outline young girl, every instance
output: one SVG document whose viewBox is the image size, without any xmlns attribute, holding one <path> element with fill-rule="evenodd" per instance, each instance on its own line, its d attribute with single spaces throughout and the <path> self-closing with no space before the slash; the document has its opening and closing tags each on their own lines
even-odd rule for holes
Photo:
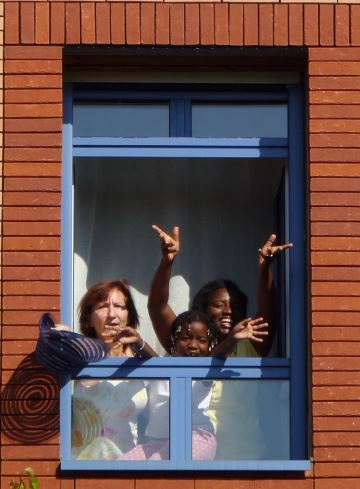
<svg viewBox="0 0 360 489">
<path fill-rule="evenodd" d="M 149 419 L 145 434 L 148 441 L 138 445 L 120 458 L 124 460 L 156 460 L 169 459 L 169 382 L 165 380 L 150 381 L 148 390 L 149 402 L 148 406 L 149 412 Z M 171 352 L 172 356 L 191 357 L 205 356 L 209 355 L 215 343 L 216 333 L 216 328 L 206 314 L 198 311 L 188 311 L 179 315 L 172 324 L 170 334 Z M 212 424 L 208 416 L 207 411 L 210 403 L 212 386 L 213 382 L 208 380 L 197 380 L 192 382 L 192 460 L 209 460 L 214 459 L 217 445 Z"/>
</svg>

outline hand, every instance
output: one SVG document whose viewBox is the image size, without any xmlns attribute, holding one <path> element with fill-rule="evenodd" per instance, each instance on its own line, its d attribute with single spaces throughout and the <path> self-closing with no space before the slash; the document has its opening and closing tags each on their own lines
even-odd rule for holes
<svg viewBox="0 0 360 489">
<path fill-rule="evenodd" d="M 294 245 L 291 243 L 280 245 L 276 245 L 276 234 L 271 234 L 265 244 L 258 250 L 259 254 L 259 265 L 261 266 L 264 264 L 270 264 L 275 256 L 280 252 L 287 249 L 292 247 Z"/>
<path fill-rule="evenodd" d="M 50 328 L 52 329 L 60 331 L 70 331 L 70 327 L 66 325 L 60 324 L 55 324 L 55 327 L 54 328 Z"/>
<path fill-rule="evenodd" d="M 262 317 L 253 319 L 250 317 L 243 320 L 233 327 L 230 333 L 235 341 L 240 341 L 238 340 L 248 339 L 257 342 L 263 342 L 262 336 L 268 335 L 268 331 L 262 331 L 268 327 L 268 323 L 264 321 Z"/>
<path fill-rule="evenodd" d="M 140 335 L 138 331 L 134 328 L 130 326 L 125 326 L 120 329 L 118 336 L 118 342 L 124 345 L 131 345 L 135 347 L 140 348 L 143 346 L 143 340 Z"/>
<path fill-rule="evenodd" d="M 152 225 L 152 227 L 158 234 L 161 240 L 161 247 L 163 258 L 167 259 L 170 262 L 172 262 L 178 253 L 180 249 L 179 226 L 174 226 L 172 231 L 172 235 L 168 234 L 156 225 Z"/>
</svg>

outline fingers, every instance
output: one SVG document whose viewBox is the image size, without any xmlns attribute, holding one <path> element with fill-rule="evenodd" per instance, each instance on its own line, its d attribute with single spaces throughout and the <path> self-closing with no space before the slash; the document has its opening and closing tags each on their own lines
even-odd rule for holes
<svg viewBox="0 0 360 489">
<path fill-rule="evenodd" d="M 180 231 L 179 226 L 174 226 L 173 229 L 173 238 L 176 243 L 179 243 L 180 239 Z"/>
</svg>

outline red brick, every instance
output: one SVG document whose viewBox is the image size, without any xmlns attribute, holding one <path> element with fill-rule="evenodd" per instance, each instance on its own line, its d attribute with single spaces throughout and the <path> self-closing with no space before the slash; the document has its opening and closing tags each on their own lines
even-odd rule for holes
<svg viewBox="0 0 360 489">
<path fill-rule="evenodd" d="M 62 60 L 62 49 L 57 46 L 24 46 L 20 45 L 18 46 L 9 46 L 5 47 L 5 58 L 14 60 L 19 59 L 25 60 L 32 59 L 42 60 L 51 59 L 55 59 Z"/>
<path fill-rule="evenodd" d="M 151 484 L 151 489 L 194 489 L 194 480 L 182 478 L 170 480 L 165 478 L 163 479 L 142 479 L 136 479 L 136 489 L 148 489 Z"/>
<path fill-rule="evenodd" d="M 39 326 L 28 326 L 24 327 L 22 326 L 12 325 L 10 326 L 4 326 L 2 329 L 2 338 L 5 342 L 5 340 L 33 340 L 37 338 L 39 334 Z M 5 361 L 5 359 L 21 358 L 25 359 L 25 355 L 21 356 L 22 355 L 11 355 L 3 358 L 3 369 L 13 369 L 11 361 Z"/>
<path fill-rule="evenodd" d="M 360 75 L 360 62 L 348 61 L 316 61 L 318 62 L 311 61 L 309 64 L 309 75 L 340 75 L 342 76 L 347 75 Z"/>
<path fill-rule="evenodd" d="M 313 481 L 310 479 L 304 479 L 292 478 L 290 476 L 286 478 L 277 478 L 272 480 L 270 479 L 254 479 L 254 489 L 290 489 L 288 488 L 295 489 L 313 489 Z"/>
<path fill-rule="evenodd" d="M 5 178 L 4 185 L 4 190 L 7 191 L 33 191 L 35 190 L 39 192 L 42 191 L 61 191 L 61 180 L 58 178 Z"/>
<path fill-rule="evenodd" d="M 95 44 L 95 3 L 81 3 L 81 43 L 86 44 Z"/>
<path fill-rule="evenodd" d="M 125 7 L 123 3 L 112 3 L 110 7 L 111 7 L 111 14 L 110 18 L 111 26 L 111 44 L 125 44 Z"/>
<path fill-rule="evenodd" d="M 328 222 L 324 223 L 315 223 L 311 225 L 311 231 L 312 235 L 325 236 L 356 236 L 360 235 L 360 223 L 335 223 Z"/>
<path fill-rule="evenodd" d="M 31 267 L 5 267 L 3 270 L 3 279 L 6 280 L 60 280 L 60 267 Z"/>
<path fill-rule="evenodd" d="M 356 167 L 358 165 L 355 163 L 319 163 L 313 163 L 310 168 L 310 175 L 313 177 L 359 177 L 360 173 Z M 327 205 L 325 201 L 323 205 Z M 331 205 L 336 205 L 335 202 Z M 357 203 L 352 205 L 358 205 Z"/>
<path fill-rule="evenodd" d="M 4 36 L 6 45 L 13 44 L 18 44 L 19 42 L 20 19 L 20 15 L 19 2 L 5 2 L 5 15 Z"/>
<path fill-rule="evenodd" d="M 52 476 L 50 485 L 48 487 L 52 488 L 57 489 L 57 483 L 55 478 L 52 478 L 56 472 L 59 462 L 57 461 L 33 461 L 31 464 L 35 474 L 40 477 L 45 476 Z M 24 468 L 24 460 L 18 461 L 5 461 L 2 465 L 2 475 L 12 475 L 22 473 Z M 43 486 L 46 488 L 48 486 Z M 43 479 L 40 480 L 43 482 Z"/>
<path fill-rule="evenodd" d="M 156 44 L 161 45 L 165 45 L 169 44 L 170 36 L 169 28 L 170 24 L 169 4 L 156 3 L 155 8 L 156 9 L 155 18 L 156 22 L 155 27 L 155 32 Z"/>
<path fill-rule="evenodd" d="M 333 250 L 352 251 L 356 251 L 360 250 L 360 239 L 352 236 L 351 238 L 347 237 L 343 237 L 329 238 L 326 237 L 322 238 L 313 237 L 311 240 L 311 250 L 319 250 L 326 251 Z M 334 287 L 349 287 L 349 284 L 334 283 Z M 327 289 L 329 286 L 329 284 L 324 284 Z M 350 289 L 347 291 L 350 292 Z"/>
<path fill-rule="evenodd" d="M 52 44 L 63 44 L 65 41 L 65 4 L 62 2 L 50 2 L 50 39 Z"/>
<path fill-rule="evenodd" d="M 356 477 L 357 478 L 335 478 L 317 479 L 316 484 L 316 489 L 358 489 L 360 481 L 360 478 Z"/>
<path fill-rule="evenodd" d="M 66 489 L 61 486 L 62 482 L 62 480 L 58 479 L 53 478 L 55 477 L 41 477 L 41 484 L 43 484 L 45 488 L 46 487 L 51 487 L 51 489 Z M 1 487 L 9 487 L 10 483 L 13 479 L 18 479 L 17 475 L 21 472 L 21 468 L 16 472 L 14 472 L 7 476 L 1 477 Z"/>
<path fill-rule="evenodd" d="M 312 339 L 317 342 L 326 341 L 330 342 L 335 341 L 360 341 L 360 328 L 353 326 L 344 327 L 335 325 L 330 327 L 320 326 L 322 327 L 312 327 Z"/>
<path fill-rule="evenodd" d="M 303 45 L 303 29 L 304 25 L 303 20 L 303 5 L 299 4 L 294 4 L 290 3 L 289 6 L 289 45 L 294 45 L 298 46 Z"/>
<path fill-rule="evenodd" d="M 327 386 L 325 387 L 315 387 L 312 391 L 312 399 L 315 401 L 358 401 L 360 398 L 360 386 L 353 387 L 345 386 L 347 387 L 337 386 Z M 314 440 L 315 444 L 325 446 L 360 445 L 360 432 L 349 436 L 349 434 L 335 432 L 333 433 L 319 433 L 315 435 Z M 347 440 L 344 438 L 347 437 Z"/>
<path fill-rule="evenodd" d="M 5 117 L 21 117 L 19 118 L 28 117 L 28 118 L 32 117 L 36 118 L 41 117 L 62 117 L 62 104 L 46 103 L 48 104 L 5 104 Z"/>
<path fill-rule="evenodd" d="M 52 446 L 46 445 L 36 445 L 28 446 L 25 445 L 21 446 L 8 446 L 2 447 L 2 460 L 24 460 L 24 458 L 28 460 L 58 460 L 59 456 L 59 445 Z"/>
<path fill-rule="evenodd" d="M 351 342 L 340 341 L 342 343 L 336 342 L 325 341 L 327 342 L 313 342 L 313 355 L 320 356 L 330 356 L 334 355 L 345 356 L 350 356 L 359 355 L 360 349 L 360 342 L 353 341 Z M 345 307 L 341 309 L 345 309 Z"/>
<path fill-rule="evenodd" d="M 34 2 L 20 2 L 20 39 L 21 43 L 26 44 L 33 44 L 35 39 L 35 23 L 34 6 Z"/>
<path fill-rule="evenodd" d="M 345 193 L 347 192 L 342 193 L 328 192 L 329 193 L 321 192 L 313 192 L 311 195 L 311 205 L 315 206 L 320 205 L 348 206 L 358 206 L 360 201 L 360 193 L 355 192 L 349 193 Z"/>
<path fill-rule="evenodd" d="M 334 402 L 327 401 L 325 402 L 313 402 L 313 410 L 314 416 L 322 416 L 326 415 L 331 416 L 346 415 L 350 416 L 357 415 L 359 411 L 360 402 L 347 402 L 349 401 L 341 402 L 340 401 Z M 343 460 L 340 458 L 336 458 L 333 460 Z M 347 459 L 351 461 L 351 458 Z M 321 457 L 318 458 L 321 460 Z"/>
<path fill-rule="evenodd" d="M 350 266 L 354 265 L 356 266 L 360 264 L 360 254 L 356 252 L 311 252 L 311 261 L 313 265 L 318 265 L 322 266 L 327 265 L 333 266 L 334 265 L 345 265 Z"/>
<path fill-rule="evenodd" d="M 39 237 L 33 238 L 35 237 L 7 237 L 3 238 L 3 250 L 46 250 L 59 251 L 61 245 L 60 241 L 58 237 Z M 11 282 L 8 283 L 4 282 L 3 284 L 5 295 L 11 288 L 13 283 Z M 27 287 L 27 285 L 23 283 L 23 287 Z M 22 286 L 20 284 L 20 289 Z"/>
<path fill-rule="evenodd" d="M 211 479 L 211 485 L 212 489 L 254 489 L 253 481 L 245 479 L 239 480 L 235 480 L 231 478 L 229 479 Z M 195 479 L 195 485 L 194 489 L 207 489 L 209 482 L 208 480 Z M 163 489 L 161 485 L 159 489 Z"/>
<path fill-rule="evenodd" d="M 215 42 L 215 21 L 214 4 L 209 4 L 204 3 L 200 5 L 200 43 L 203 45 L 213 45 Z"/>
<path fill-rule="evenodd" d="M 148 45 L 155 44 L 155 4 L 151 3 L 141 3 L 141 10 L 140 15 L 141 25 L 140 30 L 141 28 L 141 44 Z"/>
<path fill-rule="evenodd" d="M 317 46 L 319 43 L 319 27 L 318 29 L 319 21 L 319 6 L 315 4 L 304 4 L 304 44 L 308 46 Z"/>
<path fill-rule="evenodd" d="M 140 44 L 141 41 L 140 36 L 140 3 L 125 3 L 125 24 L 126 40 L 126 44 L 135 45 Z"/>
<path fill-rule="evenodd" d="M 53 176 L 61 177 L 62 171 L 62 167 L 61 162 L 57 163 L 59 164 L 53 163 L 49 165 L 42 163 L 4 163 L 4 174 L 11 177 L 17 176 L 22 177 L 26 176 L 31 177 L 37 176 L 40 177 L 55 177 Z"/>
<path fill-rule="evenodd" d="M 355 119 L 353 120 L 333 119 L 317 120 L 315 119 L 310 121 L 310 131 L 313 133 L 317 132 L 342 133 L 350 133 L 352 132 L 357 133 L 360 129 L 360 120 Z M 341 108 L 343 109 L 341 113 L 345 114 L 346 112 L 344 106 Z M 353 106 L 355 111 L 357 106 Z M 312 112 L 316 109 L 312 108 Z M 341 115 L 337 116 L 341 118 Z"/>
<path fill-rule="evenodd" d="M 80 3 L 66 3 L 65 8 L 65 19 L 66 17 L 65 26 L 65 34 L 66 44 L 80 44 L 80 34 L 81 30 L 80 21 Z"/>
<path fill-rule="evenodd" d="M 200 17 L 199 4 L 185 3 L 185 44 L 190 45 L 198 45 L 200 41 Z"/>
<path fill-rule="evenodd" d="M 344 89 L 356 90 L 359 86 L 359 77 L 347 77 L 343 76 L 333 77 L 334 76 L 326 77 L 323 76 L 317 77 L 312 76 L 309 81 L 309 88 L 312 90 L 346 90 Z"/>
<path fill-rule="evenodd" d="M 229 15 L 229 28 L 230 44 L 234 46 L 242 46 L 244 41 L 243 36 L 243 4 L 230 4 L 229 6 L 230 10 Z"/>
<path fill-rule="evenodd" d="M 333 147 L 342 148 L 360 148 L 360 134 L 316 134 L 314 135 L 310 135 L 310 147 L 323 148 Z M 360 171 L 356 173 L 360 176 Z M 354 167 L 353 171 L 356 169 Z"/>
<path fill-rule="evenodd" d="M 110 3 L 96 3 L 96 44 L 110 44 Z"/>
<path fill-rule="evenodd" d="M 312 322 L 313 326 L 322 326 L 320 325 L 328 326 L 339 325 L 343 326 L 347 325 L 352 326 L 360 326 L 360 314 L 357 312 L 314 312 L 312 315 Z"/>
<path fill-rule="evenodd" d="M 355 296 L 360 295 L 360 283 L 344 282 L 335 281 L 333 282 L 312 282 L 312 294 L 314 295 L 329 296 L 333 295 L 342 296 Z M 351 238 L 354 239 L 360 239 L 358 238 Z"/>
<path fill-rule="evenodd" d="M 60 220 L 61 216 L 61 212 L 60 207 L 5 207 L 3 211 L 3 221 L 49 221 Z"/>
<path fill-rule="evenodd" d="M 6 340 L 8 341 L 3 341 L 3 354 L 5 355 L 18 354 L 29 354 L 33 352 L 36 346 L 36 341 L 32 341 L 28 340 L 24 341 L 21 340 L 11 341 Z M 37 312 L 37 315 L 39 315 L 39 312 Z M 4 465 L 3 463 L 2 466 Z"/>
<path fill-rule="evenodd" d="M 5 135 L 5 143 L 7 147 L 23 147 L 21 146 L 30 147 L 61 147 L 61 134 L 59 133 L 20 133 L 18 134 L 14 133 L 10 133 Z"/>
<path fill-rule="evenodd" d="M 244 45 L 259 45 L 258 16 L 258 4 L 244 4 Z"/>
<path fill-rule="evenodd" d="M 360 5 L 351 5 L 351 18 L 350 22 L 351 30 L 351 45 L 354 46 L 359 46 L 360 44 L 360 30 L 357 28 L 360 24 Z"/>
<path fill-rule="evenodd" d="M 120 479 L 98 478 L 97 477 L 96 482 L 101 489 L 113 489 L 118 483 Z M 76 489 L 89 489 L 94 483 L 94 479 L 78 478 L 76 480 Z M 125 479 L 121 478 L 121 489 L 135 489 L 135 481 L 132 479 Z M 156 480 L 151 480 L 151 485 L 150 483 L 152 489 L 157 489 Z M 143 479 L 136 479 L 136 489 L 139 489 L 140 483 Z M 170 483 L 167 489 L 172 489 L 172 485 Z M 183 488 L 186 489 L 186 487 Z"/>
<path fill-rule="evenodd" d="M 23 296 L 28 295 L 60 295 L 60 282 L 56 281 L 52 282 L 48 281 L 29 281 L 25 282 L 13 281 L 14 282 L 7 281 L 3 281 L 3 295 L 17 295 L 19 294 Z M 33 244 L 44 241 L 44 239 L 53 240 L 54 244 L 49 247 L 49 245 L 45 248 L 43 244 L 40 249 L 55 249 L 59 250 L 60 246 L 60 242 L 59 238 L 43 238 L 40 240 L 33 240 Z M 29 241 L 29 238 L 25 238 L 25 240 Z"/>
<path fill-rule="evenodd" d="M 319 14 L 320 36 L 320 46 L 330 46 L 334 45 L 334 6 L 330 4 L 319 4 Z"/>
<path fill-rule="evenodd" d="M 349 5 L 341 5 L 337 4 L 335 7 L 335 42 L 336 46 L 348 46 L 350 43 L 350 9 Z"/>
<path fill-rule="evenodd" d="M 314 430 L 319 431 L 327 431 L 331 430 L 346 431 L 354 432 L 355 431 L 360 431 L 360 417 L 314 417 L 313 424 Z"/>
<path fill-rule="evenodd" d="M 312 378 L 313 376 L 313 384 L 316 385 L 355 385 L 359 385 L 360 376 L 360 372 L 352 372 L 348 371 L 342 372 L 314 372 Z M 328 408 L 327 414 L 331 413 L 335 413 L 335 409 L 340 410 L 343 405 L 346 405 L 346 403 L 336 402 L 329 403 L 327 407 L 325 403 L 318 403 L 318 406 L 325 410 Z M 343 416 L 351 413 L 345 410 L 336 413 Z M 360 414 L 358 410 L 355 414 L 356 415 Z M 318 413 L 316 415 L 322 415 L 324 414 Z"/>
<path fill-rule="evenodd" d="M 25 75 L 13 75 L 11 76 L 7 75 L 4 77 L 5 81 L 5 88 L 57 88 L 62 86 L 62 75 Z"/>
<path fill-rule="evenodd" d="M 215 19 L 215 45 L 229 45 L 229 7 L 227 3 L 215 3 L 214 7 Z"/>
<path fill-rule="evenodd" d="M 318 370 L 337 371 L 341 370 L 344 371 L 349 370 L 353 371 L 360 370 L 360 357 L 343 357 L 345 358 L 337 357 L 314 357 L 312 363 L 314 371 Z M 322 327 L 320 328 L 312 328 L 320 330 L 322 328 L 328 330 L 329 328 Z"/>
<path fill-rule="evenodd" d="M 60 60 L 6 60 L 5 63 L 5 72 L 8 74 L 32 74 L 30 75 L 39 74 L 62 74 L 62 64 Z"/>
<path fill-rule="evenodd" d="M 339 446 L 348 447 L 346 446 L 355 447 L 360 445 L 360 433 L 352 433 L 344 432 L 346 433 L 333 432 L 329 432 L 331 433 L 325 432 L 327 433 L 315 433 L 314 438 L 314 444 L 319 447 Z M 360 468 L 360 462 L 358 467 Z M 359 473 L 360 476 L 360 469 Z"/>
<path fill-rule="evenodd" d="M 24 223 L 14 222 L 8 222 L 3 224 L 3 234 L 7 236 L 47 236 L 56 236 L 60 235 L 61 226 L 59 222 L 28 222 Z"/>
<path fill-rule="evenodd" d="M 59 265 L 60 257 L 59 252 L 18 252 L 20 251 L 12 252 L 8 251 L 3 253 L 3 262 L 4 266 L 14 265 L 15 266 L 28 266 L 32 265 L 55 266 Z"/>
<path fill-rule="evenodd" d="M 60 192 L 53 192 L 55 193 L 47 192 L 7 192 L 4 196 L 4 205 L 9 206 L 14 205 L 23 206 L 49 206 L 60 205 L 61 201 L 61 196 Z"/>
<path fill-rule="evenodd" d="M 317 221 L 323 221 L 327 220 L 334 221 L 360 221 L 360 207 L 314 207 L 311 211 L 311 216 L 312 220 Z"/>
<path fill-rule="evenodd" d="M 331 123 L 336 124 L 340 124 L 340 128 L 345 127 L 347 133 L 352 131 L 357 132 L 356 128 L 359 127 L 359 120 L 355 120 L 360 118 L 360 106 L 352 105 L 323 105 L 314 105 L 310 106 L 310 118 L 327 119 Z M 311 128 L 314 127 L 313 124 L 318 124 L 321 122 L 310 121 Z M 349 119 L 344 121 L 336 121 L 336 119 L 342 119 L 344 118 Z M 354 121 L 348 120 L 350 119 L 354 119 Z M 331 133 L 335 131 L 330 130 Z"/>
<path fill-rule="evenodd" d="M 170 45 L 184 45 L 185 41 L 185 24 L 184 26 L 185 20 L 184 5 L 182 4 L 174 3 L 170 5 Z"/>
<path fill-rule="evenodd" d="M 287 46 L 288 44 L 289 25 L 288 18 L 288 4 L 274 4 L 274 44 L 280 46 Z"/>
<path fill-rule="evenodd" d="M 50 162 L 53 161 L 61 161 L 62 156 L 61 153 L 61 149 L 55 148 L 7 148 L 4 152 L 5 156 L 4 156 L 7 161 L 37 161 L 35 162 L 44 161 Z"/>
<path fill-rule="evenodd" d="M 274 12 L 272 4 L 259 4 L 259 44 L 266 46 L 272 46 L 274 43 Z"/>
<path fill-rule="evenodd" d="M 360 475 L 360 463 L 347 463 L 349 462 L 341 463 L 330 463 L 326 462 L 322 463 L 318 461 L 315 465 L 315 474 L 316 478 L 325 477 L 334 477 L 341 478 L 352 477 Z"/>
<path fill-rule="evenodd" d="M 337 447 L 333 447 L 329 448 L 314 448 L 314 455 L 315 461 L 349 461 L 356 461 L 360 459 L 360 448 L 350 447 L 339 448 Z"/>
<path fill-rule="evenodd" d="M 360 280 L 360 268 L 354 267 L 312 267 L 312 276 L 313 280 L 331 280 L 329 281 L 337 280 L 342 280 L 342 281 L 346 280 L 351 281 Z"/>
<path fill-rule="evenodd" d="M 35 2 L 35 44 L 49 44 L 49 30 L 50 26 L 49 15 L 49 3 L 45 2 Z"/>
<path fill-rule="evenodd" d="M 310 149 L 310 157 L 311 161 L 318 162 L 326 161 L 329 162 L 339 162 L 343 161 L 352 162 L 359 162 L 360 158 L 359 150 L 355 149 L 343 149 L 333 148 L 325 149 L 319 148 L 321 149 Z"/>
<path fill-rule="evenodd" d="M 318 48 L 309 48 L 309 61 L 349 61 L 353 60 L 358 62 L 360 58 L 360 48 L 350 47 L 322 47 Z"/>
<path fill-rule="evenodd" d="M 314 103 L 345 104 L 360 104 L 360 91 L 352 91 L 348 90 L 344 91 L 328 90 L 313 90 L 310 94 L 310 103 Z"/>
<path fill-rule="evenodd" d="M 4 307 L 7 311 L 16 310 L 40 310 L 47 311 L 55 309 L 56 311 L 59 307 L 58 304 L 59 300 L 59 296 L 8 296 L 3 298 Z"/>
</svg>

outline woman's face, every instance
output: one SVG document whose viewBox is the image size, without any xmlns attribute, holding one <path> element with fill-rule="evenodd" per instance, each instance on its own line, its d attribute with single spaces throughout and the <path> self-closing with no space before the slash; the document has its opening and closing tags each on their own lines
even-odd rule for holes
<svg viewBox="0 0 360 489">
<path fill-rule="evenodd" d="M 219 288 L 210 294 L 209 301 L 206 312 L 211 317 L 218 329 L 220 336 L 226 336 L 235 325 L 244 318 L 244 313 L 242 305 L 237 303 L 231 296 L 227 288 Z"/>
<path fill-rule="evenodd" d="M 96 337 L 105 341 L 111 340 L 115 333 L 120 331 L 122 327 L 126 326 L 128 322 L 128 316 L 127 301 L 125 295 L 118 289 L 112 289 L 109 293 L 107 298 L 103 301 L 96 304 L 91 315 L 90 322 L 96 333 Z"/>
<path fill-rule="evenodd" d="M 176 344 L 176 356 L 194 357 L 195 356 L 205 356 L 208 354 L 209 346 L 209 342 L 208 329 L 207 325 L 199 321 L 194 321 L 190 323 L 182 325 L 181 330 L 177 335 Z"/>
</svg>

